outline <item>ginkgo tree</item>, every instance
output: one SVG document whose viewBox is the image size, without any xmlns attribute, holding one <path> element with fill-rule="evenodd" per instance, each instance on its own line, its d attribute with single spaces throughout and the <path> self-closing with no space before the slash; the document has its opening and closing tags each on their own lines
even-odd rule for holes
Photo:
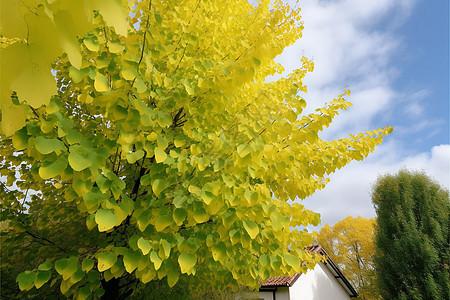
<svg viewBox="0 0 450 300">
<path fill-rule="evenodd" d="M 333 226 L 326 224 L 318 233 L 317 240 L 334 262 L 343 270 L 344 274 L 358 291 L 358 299 L 381 299 L 377 291 L 375 283 L 375 268 L 374 257 L 375 253 L 374 236 L 375 227 L 376 223 L 374 219 L 367 219 L 359 216 L 356 218 L 349 216 L 338 222 Z"/>
<path fill-rule="evenodd" d="M 182 279 L 201 287 L 228 288 L 237 282 L 254 288 L 267 277 L 308 271 L 319 258 L 303 249 L 314 240 L 306 230 L 295 229 L 319 222 L 319 215 L 290 200 L 305 198 L 327 184 L 327 175 L 354 160 L 363 160 L 392 128 L 386 128 L 331 141 L 320 139 L 319 132 L 330 125 L 335 115 L 351 106 L 344 98 L 348 91 L 312 113 L 304 116 L 306 88 L 302 82 L 306 73 L 313 70 L 313 63 L 302 57 L 302 67 L 279 80 L 266 82 L 268 76 L 283 72 L 283 67 L 273 59 L 300 37 L 303 29 L 298 8 L 292 8 L 280 1 L 160 1 L 132 1 L 4 0 L 2 6 L 1 59 L 2 84 L 1 105 L 2 116 L 1 161 L 2 220 L 7 221 L 9 230 L 2 237 L 2 242 L 11 254 L 25 256 L 28 269 L 17 276 L 19 289 L 35 293 L 56 285 L 65 296 L 75 296 L 79 299 L 124 297 L 134 292 L 133 286 L 166 278 L 170 287 Z"/>
</svg>

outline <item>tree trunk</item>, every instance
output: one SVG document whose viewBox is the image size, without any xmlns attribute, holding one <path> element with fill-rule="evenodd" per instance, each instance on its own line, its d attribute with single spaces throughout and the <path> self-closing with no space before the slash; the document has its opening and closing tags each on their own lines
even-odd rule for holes
<svg viewBox="0 0 450 300">
<path fill-rule="evenodd" d="M 102 287 L 105 291 L 105 292 L 101 298 L 103 300 L 116 300 L 120 299 L 119 294 L 119 288 L 120 278 L 113 278 L 108 281 L 103 280 L 101 281 L 102 285 Z"/>
</svg>

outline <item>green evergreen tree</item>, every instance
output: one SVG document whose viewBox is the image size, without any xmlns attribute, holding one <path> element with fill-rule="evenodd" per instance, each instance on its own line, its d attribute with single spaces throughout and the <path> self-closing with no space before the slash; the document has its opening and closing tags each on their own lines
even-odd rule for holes
<svg viewBox="0 0 450 300">
<path fill-rule="evenodd" d="M 377 272 L 377 283 L 380 293 L 384 299 L 450 299 L 449 294 L 449 193 L 424 174 L 403 170 L 395 175 L 387 175 L 379 178 L 374 188 L 372 198 L 377 214 L 377 224 L 375 246 L 375 264 Z"/>
</svg>

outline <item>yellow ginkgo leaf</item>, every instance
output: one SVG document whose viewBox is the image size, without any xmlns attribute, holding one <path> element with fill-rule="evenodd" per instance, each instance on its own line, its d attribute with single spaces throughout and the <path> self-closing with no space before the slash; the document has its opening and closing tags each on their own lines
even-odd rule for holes
<svg viewBox="0 0 450 300">
<path fill-rule="evenodd" d="M 100 232 L 109 230 L 113 228 L 117 224 L 118 218 L 114 213 L 113 211 L 108 209 L 108 210 L 100 208 L 95 214 L 95 220 L 98 225 L 99 230 Z"/>
<path fill-rule="evenodd" d="M 94 81 L 94 85 L 95 89 L 99 92 L 104 92 L 109 90 L 109 82 L 107 77 L 100 73 L 98 73 L 95 78 Z"/>
<path fill-rule="evenodd" d="M 249 220 L 247 220 L 243 222 L 243 225 L 246 231 L 250 236 L 253 240 L 258 235 L 259 231 L 258 225 L 254 222 Z"/>
<path fill-rule="evenodd" d="M 196 265 L 197 261 L 197 255 L 195 254 L 185 253 L 181 253 L 178 259 L 178 263 L 179 263 L 181 269 L 181 273 L 185 274 L 189 274 L 190 273 L 192 268 Z"/>
<path fill-rule="evenodd" d="M 161 163 L 165 161 L 167 157 L 167 154 L 162 150 L 157 147 L 155 147 L 154 151 L 155 155 L 155 159 L 157 163 Z"/>
</svg>

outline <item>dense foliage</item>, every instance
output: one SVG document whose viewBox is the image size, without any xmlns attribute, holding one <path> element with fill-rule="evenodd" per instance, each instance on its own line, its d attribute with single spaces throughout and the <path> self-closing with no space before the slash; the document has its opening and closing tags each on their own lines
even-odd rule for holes
<svg viewBox="0 0 450 300">
<path fill-rule="evenodd" d="M 359 295 L 357 299 L 379 299 L 375 283 L 375 275 L 374 256 L 375 252 L 374 241 L 374 237 L 375 223 L 374 219 L 368 219 L 361 217 L 354 218 L 349 216 L 332 226 L 326 225 L 320 230 L 317 237 L 318 241 L 330 257 L 339 267 L 347 278 L 357 290 Z"/>
<path fill-rule="evenodd" d="M 405 171 L 401 171 L 395 175 L 387 175 L 379 178 L 374 188 L 372 199 L 377 213 L 376 246 L 375 262 L 377 273 L 377 284 L 380 293 L 384 299 L 449 299 L 449 253 L 450 249 L 449 240 L 449 214 L 450 210 L 449 193 L 424 174 Z"/>
<path fill-rule="evenodd" d="M 305 86 L 301 83 L 305 74 L 313 69 L 313 63 L 302 57 L 303 66 L 286 77 L 266 83 L 267 76 L 282 72 L 283 68 L 273 59 L 302 35 L 299 11 L 281 2 L 263 1 L 251 4 L 246 1 L 134 1 L 4 0 L 2 4 L 2 94 L 1 98 L 2 130 L 0 153 L 1 175 L 7 178 L 1 185 L 2 220 L 8 222 L 8 230 L 2 232 L 2 272 L 19 268 L 24 271 L 17 278 L 19 288 L 32 294 L 53 293 L 56 287 L 66 296 L 75 295 L 79 298 L 121 298 L 138 293 L 142 284 L 165 280 L 170 288 L 180 281 L 192 287 L 223 289 L 241 284 L 254 287 L 267 277 L 303 272 L 314 266 L 318 258 L 303 249 L 313 241 L 307 230 L 290 229 L 319 223 L 319 215 L 287 200 L 306 197 L 325 186 L 328 174 L 354 160 L 363 160 L 391 130 L 387 128 L 332 141 L 321 140 L 318 133 L 330 124 L 339 111 L 351 106 L 341 95 L 310 115 L 303 115 Z"/>
</svg>

